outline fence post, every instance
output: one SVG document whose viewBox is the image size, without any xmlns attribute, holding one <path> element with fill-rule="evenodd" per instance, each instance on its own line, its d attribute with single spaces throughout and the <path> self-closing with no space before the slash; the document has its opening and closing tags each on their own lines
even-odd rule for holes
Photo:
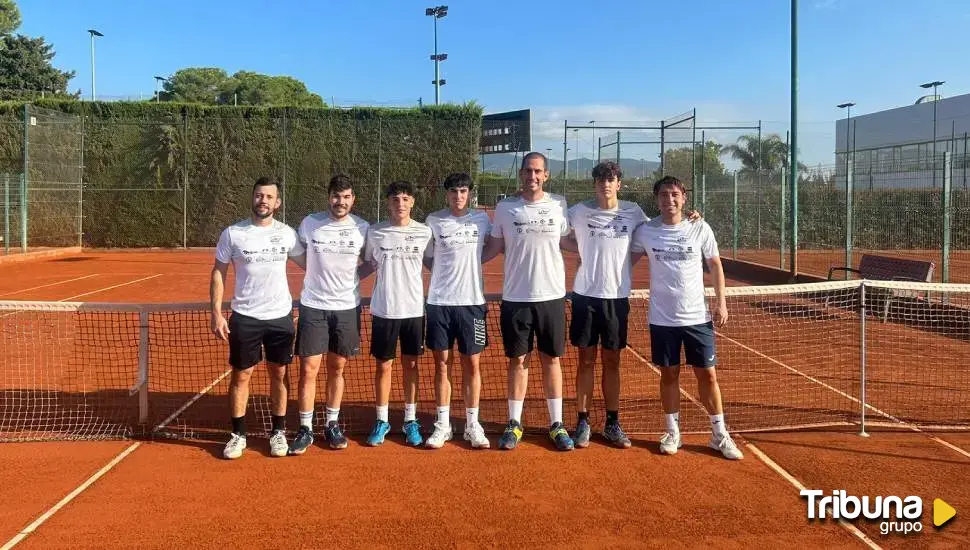
<svg viewBox="0 0 970 550">
<path fill-rule="evenodd" d="M 9 255 L 9 242 L 10 238 L 9 217 L 9 186 L 10 174 L 5 172 L 4 177 L 4 251 L 5 255 Z"/>
<path fill-rule="evenodd" d="M 281 176 L 282 180 L 283 198 L 281 209 L 282 209 L 282 220 L 285 225 L 287 218 L 287 203 L 289 200 L 289 188 L 287 184 L 288 147 L 287 124 L 287 120 L 286 113 L 289 108 L 283 108 L 282 131 L 283 157 L 282 175 Z"/>
<path fill-rule="evenodd" d="M 737 259 L 738 237 L 739 230 L 738 207 L 738 172 L 736 169 L 733 176 L 733 204 L 732 227 L 732 244 L 733 258 Z"/>
<path fill-rule="evenodd" d="M 618 165 L 620 163 L 621 155 L 621 132 L 617 130 L 617 138 L 616 161 Z"/>
<path fill-rule="evenodd" d="M 23 254 L 27 252 L 28 242 L 27 230 L 28 226 L 27 197 L 27 188 L 29 168 L 29 133 L 30 123 L 29 104 L 25 103 L 23 112 L 24 114 L 24 132 L 23 155 L 23 170 L 20 180 L 21 232 L 21 246 Z"/>
<path fill-rule="evenodd" d="M 183 242 L 183 249 L 187 249 L 187 209 L 188 173 L 189 136 L 188 131 L 188 112 L 187 108 L 183 108 L 183 188 L 183 218 L 182 222 Z"/>
<path fill-rule="evenodd" d="M 27 253 L 28 243 L 28 237 L 27 233 L 28 225 L 28 215 L 27 210 L 28 206 L 27 189 L 27 178 L 26 173 L 21 174 L 20 183 L 21 233 L 21 248 L 23 253 Z"/>
<path fill-rule="evenodd" d="M 78 180 L 79 187 L 78 200 L 78 222 L 77 226 L 78 234 L 78 246 L 83 248 L 83 226 L 84 212 L 83 205 L 84 195 L 83 191 L 84 179 L 84 145 L 85 141 L 84 137 L 85 127 L 84 120 L 85 116 L 83 102 L 81 106 L 80 123 L 80 158 Z"/>
<path fill-rule="evenodd" d="M 700 182 L 701 184 L 701 211 L 702 213 L 706 211 L 706 173 L 702 173 Z"/>
<path fill-rule="evenodd" d="M 846 153 L 847 157 L 846 164 L 846 200 L 845 223 L 845 267 L 852 267 L 853 263 L 853 236 L 854 226 L 853 213 L 854 191 L 854 158 L 851 158 L 851 153 Z M 845 280 L 849 279 L 849 272 L 844 272 Z"/>
<path fill-rule="evenodd" d="M 786 210 L 785 212 L 786 204 L 785 188 L 786 186 L 786 174 L 783 169 L 780 173 L 780 200 L 779 223 L 779 234 L 780 238 L 779 245 L 779 265 L 780 269 L 785 269 L 784 254 L 786 237 L 785 228 Z"/>
<path fill-rule="evenodd" d="M 945 283 L 949 281 L 951 237 L 951 220 L 952 214 L 951 210 L 952 162 L 951 153 L 947 151 L 943 153 L 943 184 L 942 188 L 943 192 L 942 200 L 943 218 L 942 253 L 942 268 L 941 281 Z"/>
<path fill-rule="evenodd" d="M 377 177 L 377 188 L 375 191 L 375 202 L 376 218 L 377 222 L 380 222 L 381 189 L 382 183 L 381 184 L 382 172 L 382 118 L 378 117 L 378 154 Z"/>
<path fill-rule="evenodd" d="M 866 365 L 867 359 L 866 350 L 867 346 L 866 333 L 866 301 L 865 282 L 861 281 L 859 287 L 860 309 L 860 374 L 861 378 L 860 383 L 860 431 L 859 435 L 863 437 L 868 437 L 865 427 L 866 397 Z"/>
</svg>

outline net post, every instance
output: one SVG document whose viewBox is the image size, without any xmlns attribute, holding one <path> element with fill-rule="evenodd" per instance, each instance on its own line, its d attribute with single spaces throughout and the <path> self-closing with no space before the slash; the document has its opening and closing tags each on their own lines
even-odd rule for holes
<svg viewBox="0 0 970 550">
<path fill-rule="evenodd" d="M 867 360 L 866 351 L 866 346 L 867 342 L 866 335 L 866 298 L 865 283 L 864 281 L 859 284 L 860 314 L 860 373 L 861 377 L 860 394 L 860 402 L 861 406 L 860 419 L 860 429 L 859 436 L 866 437 L 870 436 L 865 429 L 866 391 L 866 364 Z"/>
<path fill-rule="evenodd" d="M 853 267 L 853 224 L 854 180 L 853 174 L 854 170 L 854 160 L 847 151 L 846 170 L 846 199 L 845 222 L 845 267 Z M 847 281 L 850 278 L 847 270 L 844 274 Z"/>
<path fill-rule="evenodd" d="M 149 403 L 148 394 L 149 389 L 148 385 L 149 367 L 149 313 L 142 310 L 139 314 L 139 352 L 138 381 L 139 387 L 138 391 L 139 399 L 139 423 L 143 425 L 147 423 Z"/>
<path fill-rule="evenodd" d="M 943 223 L 941 270 L 941 282 L 946 283 L 949 281 L 951 238 L 951 216 L 952 218 L 951 206 L 952 169 L 951 168 L 952 160 L 950 151 L 943 152 L 943 178 L 942 197 Z"/>
<path fill-rule="evenodd" d="M 733 192 L 732 237 L 732 249 L 733 253 L 732 257 L 736 259 L 737 258 L 738 238 L 738 226 L 739 222 L 738 215 L 738 171 L 735 169 L 733 177 Z"/>
</svg>

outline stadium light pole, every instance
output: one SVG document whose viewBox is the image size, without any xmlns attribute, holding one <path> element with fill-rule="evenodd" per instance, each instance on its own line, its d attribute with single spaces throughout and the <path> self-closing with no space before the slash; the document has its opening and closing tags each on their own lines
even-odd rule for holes
<svg viewBox="0 0 970 550">
<path fill-rule="evenodd" d="M 798 244 L 798 156 L 797 139 L 798 133 L 797 122 L 798 74 L 797 65 L 798 53 L 797 30 L 798 0 L 791 0 L 790 11 L 790 109 L 791 141 L 789 151 L 789 175 L 791 199 L 791 232 L 789 264 L 791 278 L 794 279 L 798 270 L 798 260 L 797 256 Z"/>
<path fill-rule="evenodd" d="M 435 104 L 438 105 L 440 101 L 440 86 L 445 84 L 445 80 L 440 78 L 439 63 L 447 59 L 447 53 L 438 54 L 437 33 L 437 20 L 446 16 L 448 11 L 448 6 L 441 5 L 436 7 L 426 8 L 425 15 L 433 17 L 434 27 L 434 53 L 431 57 L 435 67 L 435 75 L 433 83 L 435 86 Z"/>
<path fill-rule="evenodd" d="M 87 31 L 90 35 L 90 46 L 91 68 L 91 84 L 92 82 L 91 97 L 92 101 L 96 101 L 96 89 L 95 66 L 95 37 L 104 37 L 104 34 L 94 29 L 88 29 Z"/>
<path fill-rule="evenodd" d="M 936 162 L 937 150 L 937 104 L 938 98 L 937 91 L 937 87 L 944 84 L 944 81 L 934 81 L 922 84 L 919 87 L 926 89 L 933 88 L 933 155 L 934 163 Z"/>
<path fill-rule="evenodd" d="M 845 148 L 846 154 L 848 154 L 850 139 L 851 110 L 852 107 L 856 105 L 855 103 L 851 102 L 846 102 L 838 105 L 837 104 L 837 108 L 843 109 L 847 109 L 846 122 L 846 143 Z"/>
<path fill-rule="evenodd" d="M 574 135 L 576 143 L 576 160 L 577 164 L 576 173 L 576 179 L 579 179 L 580 175 L 580 156 L 579 139 L 578 128 L 574 128 Z"/>
</svg>

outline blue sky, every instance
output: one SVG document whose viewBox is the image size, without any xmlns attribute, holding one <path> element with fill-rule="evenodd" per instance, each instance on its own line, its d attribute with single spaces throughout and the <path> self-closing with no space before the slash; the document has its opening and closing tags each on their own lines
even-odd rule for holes
<svg viewBox="0 0 970 550">
<path fill-rule="evenodd" d="M 649 123 L 697 108 L 699 124 L 754 123 L 761 119 L 765 132 L 785 132 L 789 127 L 789 0 L 595 1 L 457 1 L 447 2 L 450 12 L 438 25 L 439 49 L 450 57 L 442 65 L 443 101 L 478 101 L 488 112 L 533 108 L 535 149 L 552 148 L 554 157 L 562 158 L 562 119 L 606 125 L 613 123 Z M 431 2 L 392 0 L 350 2 L 238 0 L 232 3 L 172 0 L 163 3 L 138 0 L 18 0 L 24 22 L 18 32 L 44 37 L 56 47 L 55 66 L 78 72 L 69 89 L 90 91 L 89 27 L 105 33 L 96 46 L 98 97 L 152 96 L 156 75 L 168 75 L 182 67 L 207 66 L 293 76 L 330 102 L 341 104 L 412 104 L 420 97 L 433 103 L 432 19 L 423 14 Z M 965 37 L 970 24 L 970 1 L 950 0 L 801 0 L 799 16 L 799 108 L 800 155 L 808 164 L 833 163 L 834 120 L 845 115 L 833 106 L 851 99 L 858 114 L 911 104 L 921 95 L 920 82 L 945 79 L 944 96 L 970 93 Z M 579 151 L 590 158 L 596 138 L 610 131 L 581 131 Z M 631 146 L 622 155 L 656 157 L 656 149 Z M 710 133 L 723 142 L 732 142 L 741 131 Z M 624 131 L 624 141 L 638 136 Z"/>
</svg>

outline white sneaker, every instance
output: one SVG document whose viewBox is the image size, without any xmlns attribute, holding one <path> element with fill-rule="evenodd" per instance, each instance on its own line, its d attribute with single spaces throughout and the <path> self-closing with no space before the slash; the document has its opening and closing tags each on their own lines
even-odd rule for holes
<svg viewBox="0 0 970 550">
<path fill-rule="evenodd" d="M 677 453 L 679 448 L 682 447 L 682 443 L 680 434 L 673 434 L 666 432 L 660 437 L 660 450 L 661 454 L 673 455 Z"/>
<path fill-rule="evenodd" d="M 469 441 L 472 447 L 476 449 L 486 449 L 490 448 L 490 443 L 484 432 L 483 428 L 480 424 L 476 423 L 471 425 L 466 425 L 463 436 L 464 440 Z"/>
<path fill-rule="evenodd" d="M 453 437 L 453 428 L 449 425 L 445 426 L 438 422 L 435 422 L 433 432 L 430 437 L 426 440 L 426 446 L 430 448 L 441 448 L 445 442 L 451 440 Z"/>
<path fill-rule="evenodd" d="M 269 443 L 271 456 L 276 457 L 282 457 L 288 455 L 288 445 L 284 431 L 278 430 L 273 432 L 270 438 Z"/>
<path fill-rule="evenodd" d="M 726 458 L 730 460 L 740 460 L 743 458 L 743 454 L 729 435 L 725 435 L 719 438 L 715 435 L 713 435 L 708 445 L 713 449 L 719 451 Z"/>
<path fill-rule="evenodd" d="M 246 437 L 233 433 L 232 432 L 231 437 L 224 448 L 223 455 L 226 459 L 235 459 L 240 458 L 246 448 L 247 444 Z"/>
</svg>

